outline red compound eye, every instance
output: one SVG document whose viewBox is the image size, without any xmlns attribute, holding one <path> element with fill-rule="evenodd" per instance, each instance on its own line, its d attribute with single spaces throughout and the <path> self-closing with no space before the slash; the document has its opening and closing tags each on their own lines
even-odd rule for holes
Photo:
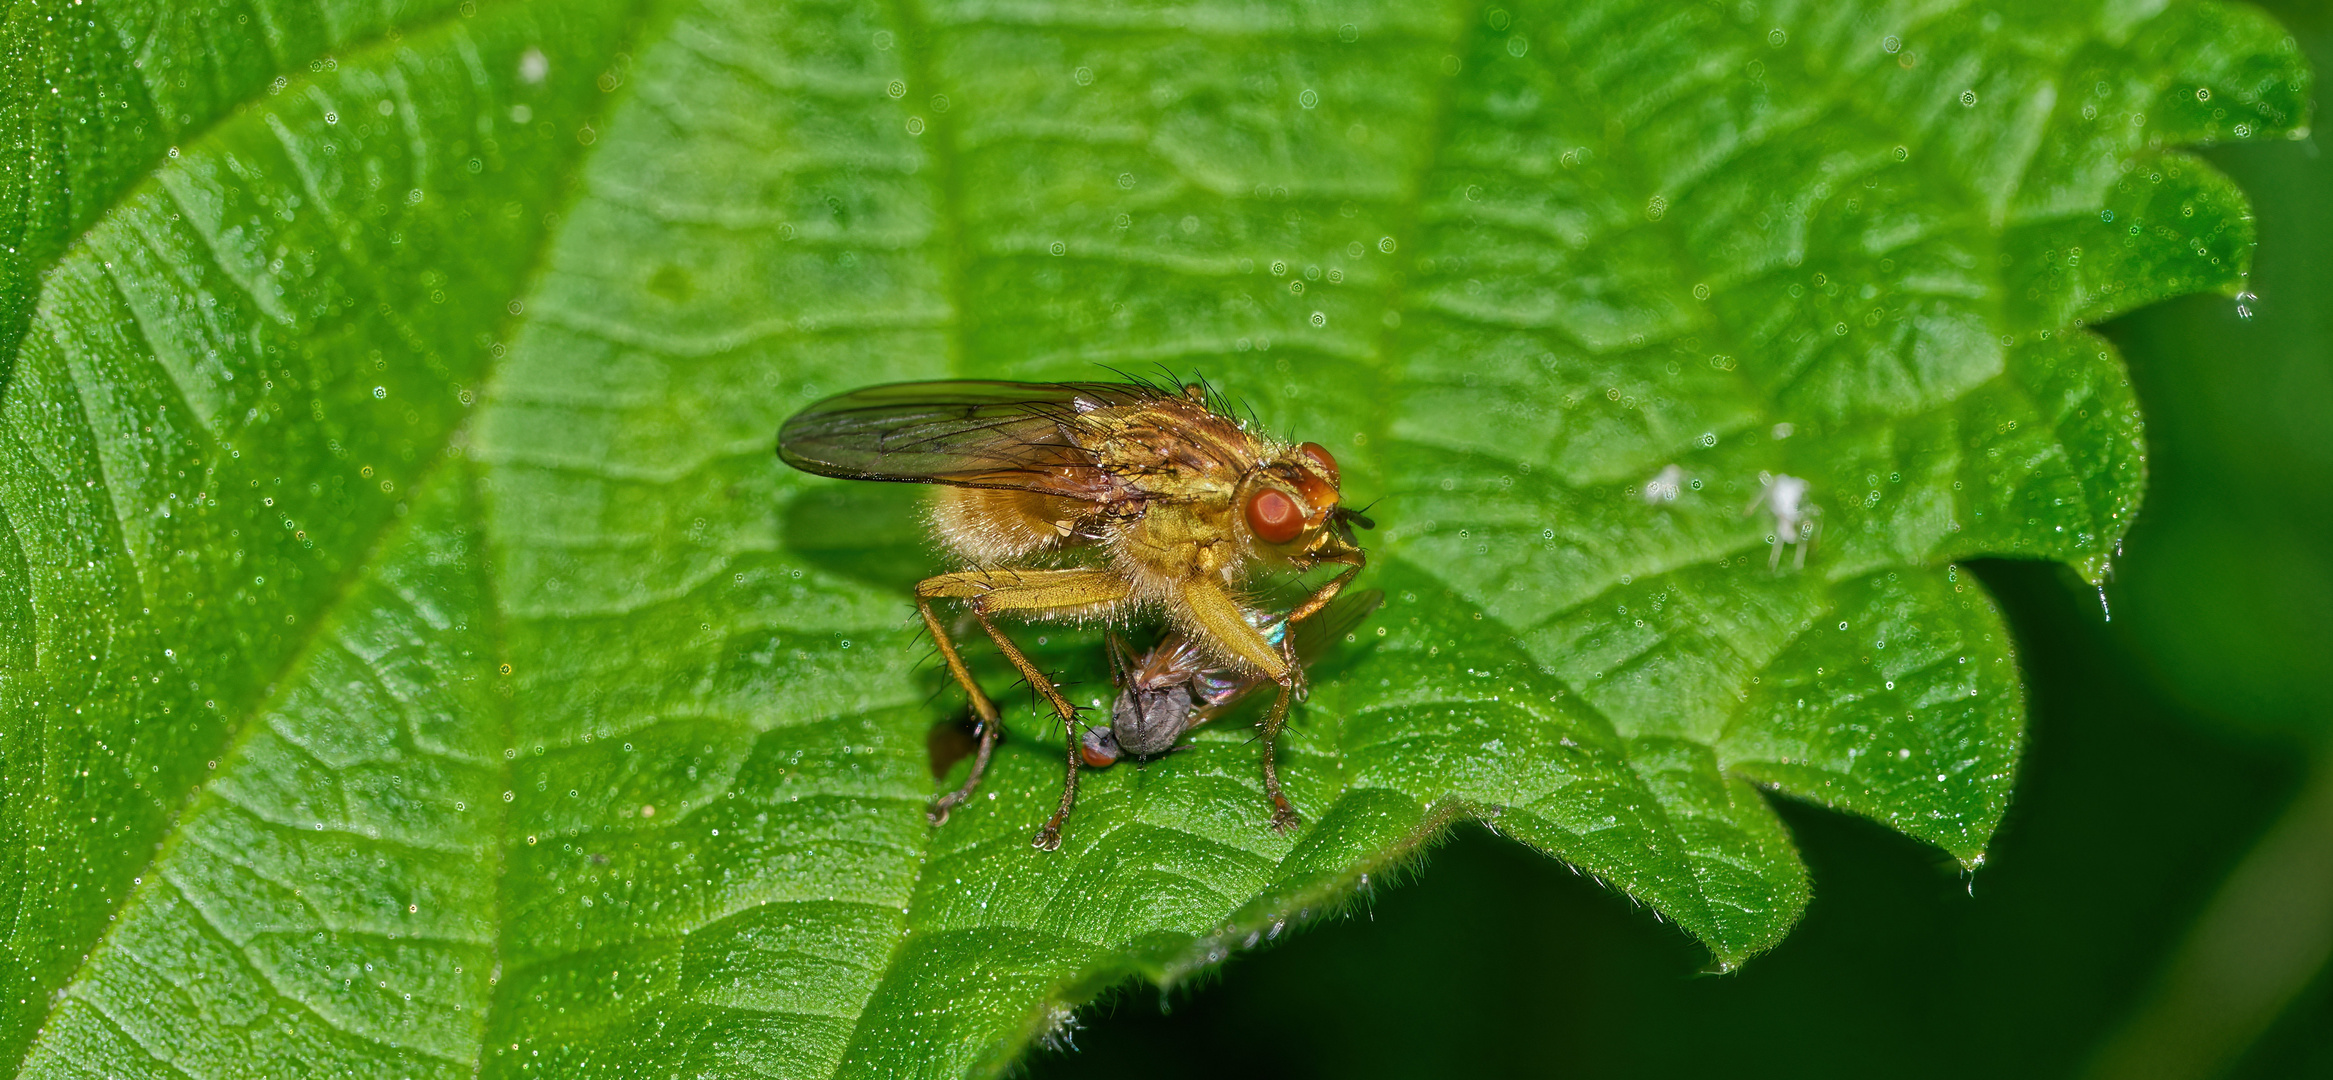
<svg viewBox="0 0 2333 1080">
<path fill-rule="evenodd" d="M 1255 535 L 1266 542 L 1274 544 L 1286 543 L 1294 539 L 1304 530 L 1304 515 L 1297 503 L 1287 495 L 1275 489 L 1265 488 L 1251 497 L 1246 508 L 1247 521 Z"/>
<path fill-rule="evenodd" d="M 1308 442 L 1299 445 L 1298 451 L 1309 456 L 1323 468 L 1332 484 L 1341 484 L 1339 467 L 1335 459 L 1328 449 L 1316 443 Z"/>
</svg>

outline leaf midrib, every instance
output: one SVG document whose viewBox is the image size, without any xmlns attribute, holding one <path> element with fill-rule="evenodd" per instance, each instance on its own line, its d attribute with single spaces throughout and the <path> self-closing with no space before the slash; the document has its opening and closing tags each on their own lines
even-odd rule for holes
<svg viewBox="0 0 2333 1080">
<path fill-rule="evenodd" d="M 477 1045 L 470 1072 L 474 1080 L 482 1075 L 487 1056 L 485 1050 L 506 978 L 504 966 L 510 912 L 513 907 L 510 884 L 512 820 L 517 803 L 497 798 L 501 807 L 492 836 L 495 857 L 488 975 L 486 1003 L 477 1021 Z M 491 659 L 499 673 L 501 660 L 509 655 L 509 617 L 502 602 L 501 581 L 494 571 L 500 547 L 490 525 L 492 516 L 483 505 L 489 496 L 473 481 L 463 504 L 475 513 L 482 592 L 480 599 L 487 624 L 486 635 L 496 654 Z M 516 721 L 517 698 L 498 689 L 490 691 L 499 722 L 502 756 L 495 770 L 500 790 L 507 796 L 516 792 L 513 762 L 517 755 Z M 581 184 L 571 184 L 571 189 L 580 190 Z"/>
<path fill-rule="evenodd" d="M 942 288 L 949 299 L 951 317 L 946 324 L 947 370 L 959 377 L 967 376 L 970 356 L 966 313 L 973 259 L 967 240 L 956 145 L 958 125 L 952 113 L 940 113 L 926 119 L 934 170 L 935 221 L 946 254 Z M 1391 222 L 1399 254 L 1380 303 L 1386 312 L 1401 311 L 1407 272 L 1418 257 L 1413 239 L 1423 212 L 1425 183 L 1439 165 L 1450 136 L 1462 71 L 1439 78 L 1424 153 L 1419 155 Z M 898 24 L 902 66 L 913 84 L 938 88 L 933 79 L 930 54 L 937 51 L 934 32 L 914 0 L 891 0 L 890 7 Z M 890 985 L 917 934 L 913 913 L 904 918 L 905 928 L 880 965 L 874 991 L 862 1002 L 831 1077 L 849 1067 L 865 1033 L 864 1024 L 874 1012 L 875 997 Z M 1350 867 L 1327 891 L 1342 893 L 1347 881 L 1399 860 L 1448 828 L 1457 817 L 1429 806 L 1420 827 L 1371 864 Z M 1384 387 L 1399 329 L 1381 321 L 1371 375 Z M 1473 27 L 1465 15 L 1481 18 L 1489 0 L 1467 0 L 1459 17 L 1451 20 L 1453 39 L 1445 44 L 1454 52 Z M 1389 415 L 1380 409 L 1366 426 L 1371 442 L 1388 446 Z M 920 896 L 934 865 L 928 857 L 921 860 L 909 896 Z M 983 1048 L 982 1060 L 1009 1062 L 1018 1046 L 1000 1045 Z M 1045 998 L 1052 1001 L 1087 978 L 1084 972 L 1059 980 Z M 1320 813 L 1342 804 L 1351 787 L 1340 767 L 1335 796 Z M 928 827 L 920 832 L 919 845 L 928 856 L 938 829 Z M 1027 1038 L 1031 1026 L 1023 1022 L 1007 1038 Z M 1120 960 L 1132 955 L 1122 944 L 1111 947 Z M 1236 927 L 1226 923 L 1227 939 L 1239 936 Z M 1128 824 L 1172 828 L 1136 819 Z M 1338 724 L 1339 758 L 1344 724 Z"/>
</svg>

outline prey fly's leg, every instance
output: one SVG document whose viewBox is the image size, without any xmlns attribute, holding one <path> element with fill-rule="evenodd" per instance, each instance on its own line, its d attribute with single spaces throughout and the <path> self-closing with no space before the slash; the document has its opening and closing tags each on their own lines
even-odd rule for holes
<svg viewBox="0 0 2333 1080">
<path fill-rule="evenodd" d="M 929 822 L 936 826 L 944 823 L 954 808 L 969 799 L 981 780 L 1002 732 L 1001 720 L 997 709 L 971 676 L 950 636 L 937 618 L 928 597 L 920 585 L 917 591 L 917 604 L 928 629 L 950 672 L 969 695 L 978 721 L 978 744 L 969 774 L 960 788 L 936 801 L 927 811 Z"/>
<path fill-rule="evenodd" d="M 1115 575 L 1102 570 L 1072 569 L 1064 570 L 1008 570 L 959 572 L 928 579 L 917 587 L 919 599 L 941 596 L 966 599 L 973 613 L 1000 650 L 1065 724 L 1066 760 L 1064 786 L 1058 809 L 1031 842 L 1040 849 L 1053 850 L 1060 845 L 1060 830 L 1074 806 L 1082 739 L 1076 710 L 1052 683 L 992 621 L 990 613 L 1004 611 L 1065 614 L 1102 613 L 1128 599 L 1125 583 Z"/>
</svg>

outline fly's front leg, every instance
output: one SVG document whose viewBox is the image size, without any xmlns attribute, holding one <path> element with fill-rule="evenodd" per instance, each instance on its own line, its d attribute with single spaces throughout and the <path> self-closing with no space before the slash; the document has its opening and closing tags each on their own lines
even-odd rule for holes
<svg viewBox="0 0 2333 1080">
<path fill-rule="evenodd" d="M 1321 559 L 1321 563 L 1345 563 L 1348 568 L 1327 581 L 1290 612 L 1286 621 L 1291 625 L 1315 614 L 1327 607 L 1341 591 L 1363 569 L 1366 559 L 1364 551 L 1357 549 L 1350 552 Z"/>
<path fill-rule="evenodd" d="M 1281 787 L 1276 768 L 1275 751 L 1277 734 L 1286 720 L 1295 690 L 1292 665 L 1291 676 L 1280 682 L 1274 703 L 1265 720 L 1262 739 L 1262 768 L 1266 797 L 1273 807 L 1271 825 L 1275 832 L 1285 834 L 1298 824 L 1298 815 Z"/>
<path fill-rule="evenodd" d="M 1357 548 L 1349 552 L 1321 559 L 1320 563 L 1344 563 L 1348 568 L 1327 581 L 1293 609 L 1284 621 L 1281 652 L 1294 677 L 1292 693 L 1297 701 L 1305 698 L 1306 672 L 1296 661 L 1293 645 L 1294 637 L 1293 629 L 1297 623 L 1326 609 L 1363 568 L 1366 554 Z"/>
<path fill-rule="evenodd" d="M 1278 733 L 1284 725 L 1293 702 L 1305 696 L 1305 672 L 1295 656 L 1293 633 L 1283 633 L 1279 651 L 1287 665 L 1287 676 L 1279 682 L 1274 704 L 1264 721 L 1262 764 L 1266 796 L 1273 806 L 1271 825 L 1276 833 L 1285 834 L 1298 825 L 1298 815 L 1281 788 L 1276 768 L 1276 742 Z M 1329 584 L 1338 587 L 1359 568 L 1355 568 Z"/>
<path fill-rule="evenodd" d="M 1298 823 L 1298 814 L 1282 789 L 1276 767 L 1276 738 L 1285 721 L 1300 676 L 1286 645 L 1276 649 L 1245 617 L 1236 601 L 1211 580 L 1187 583 L 1183 590 L 1185 609 L 1191 620 L 1219 650 L 1278 684 L 1276 700 L 1265 721 L 1262 736 L 1262 766 L 1265 794 L 1272 807 L 1271 824 L 1276 831 L 1285 833 Z M 1350 573 L 1322 587 L 1331 597 Z M 1325 599 L 1317 606 L 1308 601 L 1307 616 L 1326 604 Z"/>
<path fill-rule="evenodd" d="M 990 613 L 1007 611 L 1037 614 L 1105 611 L 1127 599 L 1125 582 L 1104 570 L 1010 570 L 958 572 L 929 579 L 918 586 L 919 602 L 928 597 L 944 596 L 965 599 L 988 635 L 1065 724 L 1065 780 L 1058 809 L 1032 840 L 1033 847 L 1052 851 L 1060 845 L 1060 831 L 1074 806 L 1082 739 L 1077 711 L 1052 683 L 994 623 Z"/>
</svg>

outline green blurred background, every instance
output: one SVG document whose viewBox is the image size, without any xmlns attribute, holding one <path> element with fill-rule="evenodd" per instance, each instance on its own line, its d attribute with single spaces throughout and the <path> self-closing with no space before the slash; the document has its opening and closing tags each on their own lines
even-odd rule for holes
<svg viewBox="0 0 2333 1080">
<path fill-rule="evenodd" d="M 1977 565 L 2017 629 L 2029 689 L 2030 739 L 2015 802 L 1983 871 L 1965 876 L 1951 859 L 1879 827 L 1796 804 L 1782 808 L 1812 870 L 1817 894 L 1805 921 L 1781 947 L 1732 976 L 1700 976 L 1706 957 L 1680 933 L 1559 865 L 1473 827 L 1456 834 L 1418 874 L 1280 946 L 1241 958 L 1204 986 L 1129 990 L 1085 1010 L 1073 1046 L 1034 1054 L 1028 1071 L 1041 1078 L 1273 1074 L 1284 1079 L 1455 1075 L 1596 1077 L 2149 1076 L 2333 1077 L 2333 981 L 2321 964 L 2333 921 L 2333 779 L 2309 780 L 2333 714 L 2333 161 L 2318 138 L 2203 151 L 2252 195 L 2260 234 L 2248 320 L 2227 297 L 2194 297 L 2143 311 L 2103 328 L 2122 346 L 2149 417 L 2151 491 L 2104 599 L 2060 568 L 2002 561 Z M 2333 3 L 2268 4 L 2298 35 L 2320 73 L 2333 71 Z"/>
</svg>

